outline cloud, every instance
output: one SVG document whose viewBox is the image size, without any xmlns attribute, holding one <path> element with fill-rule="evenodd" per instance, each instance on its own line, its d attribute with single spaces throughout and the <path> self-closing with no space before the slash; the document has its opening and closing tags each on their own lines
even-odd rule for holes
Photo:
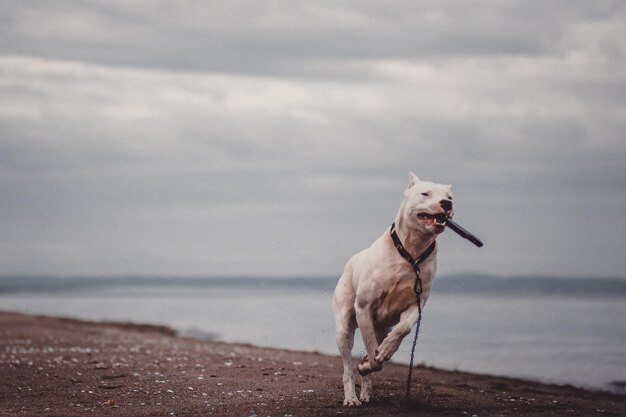
<svg viewBox="0 0 626 417">
<path fill-rule="evenodd" d="M 624 211 L 626 200 L 624 90 L 626 79 L 623 39 L 626 16 L 621 2 L 604 2 L 599 6 L 537 2 L 531 7 L 499 2 L 468 6 L 445 2 L 379 8 L 347 3 L 266 3 L 259 5 L 193 2 L 160 7 L 155 2 L 51 3 L 3 3 L 0 43 L 0 179 L 1 207 L 0 224 L 3 272 L 222 274 L 338 274 L 349 255 L 370 243 L 393 219 L 410 169 L 424 178 L 455 185 L 458 220 L 487 242 L 480 253 L 453 236 L 443 236 L 441 272 L 472 270 L 500 273 L 623 274 L 624 220 L 603 221 L 599 213 Z"/>
<path fill-rule="evenodd" d="M 344 71 L 340 64 L 374 60 L 413 59 L 506 55 L 539 56 L 564 52 L 571 47 L 572 32 L 582 25 L 602 25 L 613 16 L 623 16 L 624 6 L 619 0 L 583 5 L 566 1 L 550 2 L 533 1 L 523 3 L 488 1 L 462 3 L 447 1 L 433 3 L 408 1 L 385 5 L 325 1 L 312 3 L 273 1 L 256 4 L 240 1 L 226 3 L 189 1 L 172 4 L 151 1 L 131 2 L 112 1 L 108 2 L 10 2 L 2 5 L 4 19 L 0 47 L 7 53 L 86 61 L 107 65 L 138 66 L 205 71 L 327 77 L 331 74 L 352 78 L 359 74 Z"/>
</svg>

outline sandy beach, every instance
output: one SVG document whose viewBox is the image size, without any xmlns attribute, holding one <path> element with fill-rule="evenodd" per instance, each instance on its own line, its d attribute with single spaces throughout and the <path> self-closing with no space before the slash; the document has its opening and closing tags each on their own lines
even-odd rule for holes
<svg viewBox="0 0 626 417">
<path fill-rule="evenodd" d="M 413 416 L 557 416 L 626 415 L 626 396 L 512 379 L 421 367 L 415 368 L 412 398 L 408 403 L 404 398 L 407 370 L 404 365 L 388 364 L 375 378 L 376 391 L 372 402 L 356 409 L 342 406 L 341 363 L 338 357 L 320 354 L 198 340 L 176 336 L 174 331 L 165 327 L 120 323 L 103 323 L 2 312 L 0 316 L 0 416 L 196 416 L 205 415 L 228 416 Z"/>
</svg>

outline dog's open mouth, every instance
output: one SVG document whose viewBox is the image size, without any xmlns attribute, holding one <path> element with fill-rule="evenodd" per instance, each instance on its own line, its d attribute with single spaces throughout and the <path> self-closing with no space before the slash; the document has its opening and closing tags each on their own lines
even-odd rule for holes
<svg viewBox="0 0 626 417">
<path fill-rule="evenodd" d="M 435 215 L 427 213 L 419 213 L 418 215 L 417 213 L 417 218 L 424 220 L 431 220 L 438 226 L 445 226 L 448 219 L 448 216 L 444 213 L 437 214 Z"/>
</svg>

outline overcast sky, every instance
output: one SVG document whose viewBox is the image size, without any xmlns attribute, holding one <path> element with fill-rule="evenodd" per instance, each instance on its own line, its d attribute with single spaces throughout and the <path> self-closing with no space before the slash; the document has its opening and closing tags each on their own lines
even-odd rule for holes
<svg viewBox="0 0 626 417">
<path fill-rule="evenodd" d="M 382 234 L 396 215 L 411 170 L 423 179 L 454 185 L 457 221 L 485 241 L 485 247 L 478 249 L 449 231 L 440 237 L 439 274 L 471 271 L 508 275 L 526 274 L 626 276 L 626 3 L 622 1 L 398 1 L 394 2 L 334 1 L 21 1 L 0 2 L 0 274 L 307 275 L 339 275 L 347 259 Z"/>
</svg>

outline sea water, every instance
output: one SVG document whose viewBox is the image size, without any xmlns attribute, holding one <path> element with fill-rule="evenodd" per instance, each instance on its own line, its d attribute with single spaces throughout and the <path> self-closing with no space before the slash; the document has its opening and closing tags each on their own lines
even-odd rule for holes
<svg viewBox="0 0 626 417">
<path fill-rule="evenodd" d="M 436 367 L 507 376 L 607 390 L 618 390 L 620 380 L 626 382 L 626 297 L 602 297 L 448 293 L 434 291 L 425 307 L 416 354 L 416 362 Z M 129 287 L 96 286 L 89 290 L 46 292 L 36 291 L 0 292 L 0 310 L 70 317 L 93 320 L 127 321 L 168 325 L 186 335 L 266 346 L 337 354 L 331 305 L 332 288 L 303 288 L 274 286 L 270 288 L 220 285 L 196 288 L 156 285 Z M 413 333 L 406 339 L 392 360 L 408 364 Z M 358 356 L 365 353 L 357 330 L 354 353 Z"/>
</svg>

